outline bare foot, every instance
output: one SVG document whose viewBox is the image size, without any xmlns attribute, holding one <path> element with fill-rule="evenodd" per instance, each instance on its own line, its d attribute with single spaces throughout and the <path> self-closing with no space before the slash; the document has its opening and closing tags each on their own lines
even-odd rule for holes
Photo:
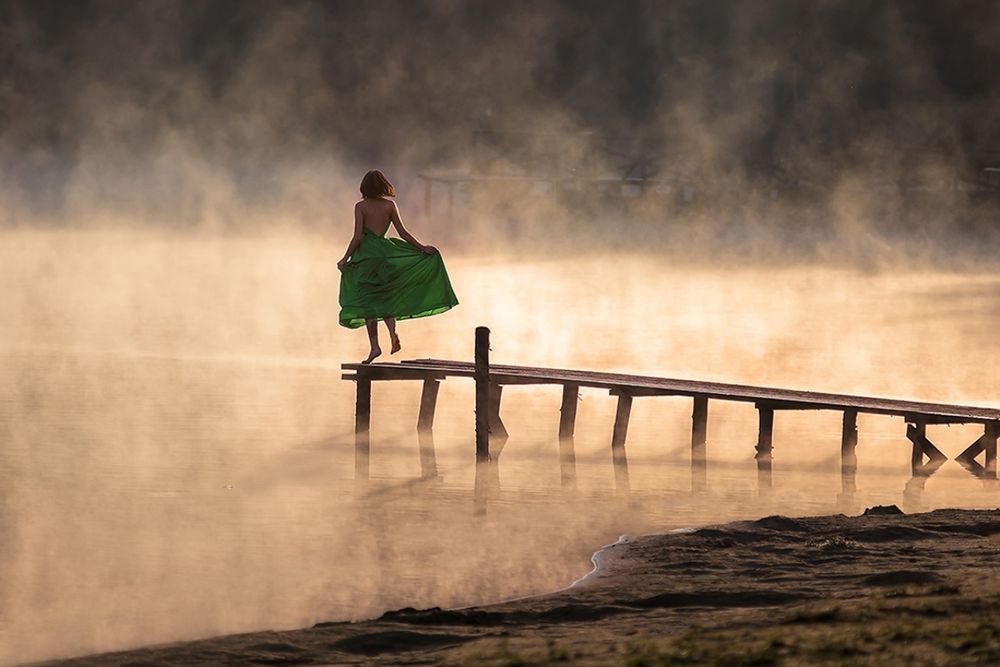
<svg viewBox="0 0 1000 667">
<path fill-rule="evenodd" d="M 398 335 L 396 336 L 392 336 L 391 340 L 392 344 L 390 354 L 395 354 L 401 350 L 401 344 Z"/>
<path fill-rule="evenodd" d="M 369 364 L 373 360 L 378 357 L 382 354 L 380 347 L 375 347 L 371 349 L 370 354 L 367 359 L 366 359 L 360 363 L 364 364 Z"/>
</svg>

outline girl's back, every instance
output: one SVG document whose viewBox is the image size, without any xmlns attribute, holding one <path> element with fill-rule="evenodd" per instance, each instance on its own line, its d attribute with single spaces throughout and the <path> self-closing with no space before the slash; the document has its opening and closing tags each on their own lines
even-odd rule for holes
<svg viewBox="0 0 1000 667">
<path fill-rule="evenodd" d="M 362 199 L 357 205 L 357 209 L 361 214 L 363 227 L 377 236 L 383 236 L 387 231 L 393 220 L 395 209 L 395 203 L 389 200 L 377 197 Z"/>
</svg>

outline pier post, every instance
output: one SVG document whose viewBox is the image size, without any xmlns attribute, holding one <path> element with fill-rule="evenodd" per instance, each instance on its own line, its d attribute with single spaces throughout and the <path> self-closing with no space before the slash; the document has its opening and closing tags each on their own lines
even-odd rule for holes
<svg viewBox="0 0 1000 667">
<path fill-rule="evenodd" d="M 907 436 L 911 441 L 912 445 L 911 456 L 911 471 L 915 477 L 923 463 L 923 452 L 922 441 L 926 436 L 926 424 L 921 422 L 907 426 Z"/>
<path fill-rule="evenodd" d="M 707 475 L 707 432 L 708 410 L 708 397 L 695 396 L 693 400 L 691 454 L 692 484 L 692 491 L 699 491 L 706 489 Z"/>
<path fill-rule="evenodd" d="M 436 408 L 436 403 L 441 382 L 432 378 L 426 378 L 423 382 L 417 426 L 418 436 L 418 443 L 420 454 L 421 478 L 428 479 L 437 477 L 436 454 L 433 436 L 433 426 Z"/>
<path fill-rule="evenodd" d="M 355 478 L 361 480 L 368 480 L 370 471 L 370 429 L 371 407 L 371 380 L 359 373 L 356 382 L 356 393 L 355 448 Z"/>
<path fill-rule="evenodd" d="M 616 486 L 619 491 L 629 491 L 629 478 L 625 445 L 632 402 L 632 396 L 624 392 L 619 394 L 618 402 L 612 438 L 612 453 L 615 472 Z"/>
<path fill-rule="evenodd" d="M 843 421 L 841 451 L 842 492 L 846 497 L 856 492 L 856 477 L 857 463 L 856 448 L 858 440 L 857 415 L 857 410 L 845 410 L 843 414 Z"/>
<path fill-rule="evenodd" d="M 423 382 L 417 427 L 419 431 L 429 431 L 433 429 L 436 406 L 440 383 L 437 379 L 427 378 Z"/>
<path fill-rule="evenodd" d="M 575 422 L 579 398 L 579 385 L 572 383 L 563 384 L 559 429 L 559 447 L 561 486 L 564 490 L 571 490 L 576 488 L 576 468 L 574 436 L 575 432 Z"/>
<path fill-rule="evenodd" d="M 771 405 L 758 404 L 757 408 L 759 415 L 758 439 L 755 458 L 757 462 L 758 474 L 758 486 L 761 491 L 769 490 L 772 486 L 772 451 L 774 410 Z"/>
<path fill-rule="evenodd" d="M 563 385 L 562 401 L 560 410 L 559 439 L 573 438 L 575 431 L 575 424 L 579 394 L 579 386 L 576 384 L 568 383 Z"/>
<path fill-rule="evenodd" d="M 984 454 L 986 474 L 989 479 L 997 479 L 998 472 L 997 467 L 998 441 L 1000 438 L 1000 422 L 989 422 L 985 425 L 984 436 Z"/>
<path fill-rule="evenodd" d="M 476 443 L 476 463 L 486 463 L 489 459 L 489 408 L 490 398 L 489 341 L 490 331 L 487 327 L 481 326 L 475 329 L 475 365 L 474 369 L 475 389 L 475 421 Z"/>
</svg>

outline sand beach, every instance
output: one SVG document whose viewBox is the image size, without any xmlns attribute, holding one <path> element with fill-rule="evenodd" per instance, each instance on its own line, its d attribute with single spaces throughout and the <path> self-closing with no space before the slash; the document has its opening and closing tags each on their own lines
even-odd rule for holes
<svg viewBox="0 0 1000 667">
<path fill-rule="evenodd" d="M 937 665 L 996 664 L 1000 657 L 1000 576 L 995 568 L 1000 551 L 1000 510 L 939 510 L 910 516 L 885 506 L 858 516 L 835 515 L 804 518 L 777 516 L 663 534 L 623 538 L 594 556 L 599 566 L 581 581 L 562 592 L 487 606 L 456 609 L 400 609 L 361 623 L 323 623 L 297 631 L 253 633 L 81 658 L 58 664 L 101 667 L 110 665 L 343 664 L 467 664 L 512 665 L 546 664 L 711 665 L 886 664 Z"/>
</svg>

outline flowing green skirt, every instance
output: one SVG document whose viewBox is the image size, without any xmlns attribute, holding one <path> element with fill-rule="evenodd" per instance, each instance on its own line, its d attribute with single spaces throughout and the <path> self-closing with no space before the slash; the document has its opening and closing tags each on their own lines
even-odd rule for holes
<svg viewBox="0 0 1000 667">
<path fill-rule="evenodd" d="M 341 277 L 339 301 L 341 308 L 339 319 L 341 325 L 350 328 L 362 327 L 367 319 L 395 318 L 399 320 L 428 316 L 443 313 L 458 304 L 440 253 L 428 255 L 401 239 L 380 237 L 365 229 L 361 244 L 344 266 Z"/>
</svg>

